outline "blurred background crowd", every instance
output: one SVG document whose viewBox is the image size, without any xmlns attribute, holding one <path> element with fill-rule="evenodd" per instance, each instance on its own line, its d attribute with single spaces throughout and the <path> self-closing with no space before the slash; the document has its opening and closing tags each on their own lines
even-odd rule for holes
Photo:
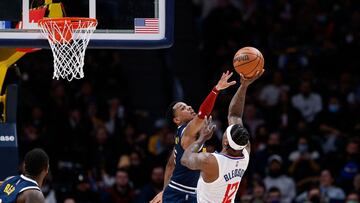
<svg viewBox="0 0 360 203">
<path fill-rule="evenodd" d="M 85 79 L 70 82 L 52 79 L 52 54 L 47 50 L 29 54 L 17 63 L 21 71 L 18 122 L 19 147 L 22 155 L 34 147 L 44 148 L 51 157 L 51 173 L 43 190 L 49 203 L 117 203 L 148 202 L 162 189 L 165 164 L 173 146 L 174 127 L 165 117 L 166 108 L 173 100 L 182 100 L 197 108 L 225 70 L 232 70 L 232 57 L 239 48 L 249 45 L 258 48 L 264 55 L 266 73 L 248 89 L 243 121 L 251 133 L 252 151 L 249 168 L 242 180 L 236 202 L 268 203 L 338 202 L 359 203 L 360 183 L 360 79 L 357 73 L 360 66 L 360 1 L 354 0 L 183 0 L 175 2 L 175 41 L 173 47 L 165 50 L 86 50 Z M 207 151 L 220 150 L 222 134 L 227 125 L 227 112 L 230 101 L 237 87 L 221 92 L 212 115 L 217 127 L 215 134 L 207 144 Z M 233 79 L 240 80 L 236 74 Z"/>
</svg>

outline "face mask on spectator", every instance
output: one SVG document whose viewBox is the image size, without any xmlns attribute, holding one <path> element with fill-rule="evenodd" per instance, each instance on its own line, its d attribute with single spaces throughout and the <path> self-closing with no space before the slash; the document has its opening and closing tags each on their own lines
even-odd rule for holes
<svg viewBox="0 0 360 203">
<path fill-rule="evenodd" d="M 329 110 L 329 112 L 334 113 L 338 112 L 339 110 L 339 105 L 335 104 L 329 104 L 328 108 Z"/>
</svg>

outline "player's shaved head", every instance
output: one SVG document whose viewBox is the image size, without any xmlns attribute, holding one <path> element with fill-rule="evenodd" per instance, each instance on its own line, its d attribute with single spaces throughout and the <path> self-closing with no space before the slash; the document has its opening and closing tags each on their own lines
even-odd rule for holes
<svg viewBox="0 0 360 203">
<path fill-rule="evenodd" d="M 37 148 L 30 151 L 26 154 L 24 159 L 25 165 L 25 171 L 28 175 L 36 177 L 36 176 L 40 175 L 40 174 L 42 171 L 47 169 L 49 164 L 49 158 L 45 151 L 41 149 Z"/>
</svg>

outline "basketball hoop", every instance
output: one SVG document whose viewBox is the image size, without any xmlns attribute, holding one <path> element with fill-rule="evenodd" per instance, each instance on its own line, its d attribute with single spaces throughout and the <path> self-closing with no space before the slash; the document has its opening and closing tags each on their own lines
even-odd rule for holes
<svg viewBox="0 0 360 203">
<path fill-rule="evenodd" d="M 48 40 L 51 47 L 53 53 L 54 63 L 54 71 L 53 78 L 59 79 L 60 77 L 69 81 L 73 79 L 80 79 L 84 77 L 84 73 L 83 71 L 85 51 L 89 42 L 90 38 L 92 34 L 96 28 L 97 24 L 97 20 L 92 18 L 85 18 L 65 17 L 63 18 L 44 18 L 39 20 L 38 24 L 41 29 L 42 33 Z"/>
</svg>

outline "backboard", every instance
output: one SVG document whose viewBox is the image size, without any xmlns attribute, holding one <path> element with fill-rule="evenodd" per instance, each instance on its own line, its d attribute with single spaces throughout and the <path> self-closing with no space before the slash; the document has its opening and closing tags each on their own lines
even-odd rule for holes
<svg viewBox="0 0 360 203">
<path fill-rule="evenodd" d="M 98 26 L 91 38 L 88 48 L 109 48 L 117 49 L 121 48 L 140 49 L 164 48 L 172 46 L 173 36 L 173 24 L 174 0 L 77 0 L 52 0 L 54 3 L 61 2 L 64 7 L 66 17 L 89 17 L 98 19 Z M 41 34 L 37 23 L 31 22 L 29 16 L 31 16 L 30 9 L 37 3 L 41 5 L 46 0 L 0 0 L 0 47 L 25 47 L 50 48 L 48 42 Z M 15 28 L 20 21 L 22 22 L 22 28 Z"/>
</svg>

